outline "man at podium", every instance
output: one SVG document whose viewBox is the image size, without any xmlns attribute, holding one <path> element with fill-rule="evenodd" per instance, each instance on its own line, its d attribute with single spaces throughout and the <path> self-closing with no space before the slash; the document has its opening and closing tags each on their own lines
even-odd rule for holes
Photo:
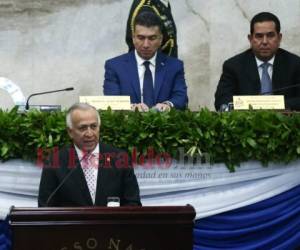
<svg viewBox="0 0 300 250">
<path fill-rule="evenodd" d="M 300 58 L 296 55 L 280 48 L 279 49 L 282 37 L 280 23 L 279 19 L 273 14 L 268 12 L 263 12 L 254 16 L 250 25 L 250 33 L 248 36 L 251 48 L 242 53 L 227 60 L 223 65 L 223 70 L 215 95 L 215 107 L 218 111 L 221 106 L 228 105 L 232 100 L 234 95 L 280 94 L 285 96 L 285 106 L 289 109 L 296 110 L 300 110 Z"/>
<path fill-rule="evenodd" d="M 79 206 L 106 206 L 110 199 L 114 200 L 114 205 L 119 202 L 120 206 L 133 205 L 141 205 L 137 180 L 132 167 L 127 153 L 99 142 L 100 120 L 100 116 L 95 108 L 87 104 L 80 103 L 74 105 L 68 110 L 66 118 L 67 130 L 69 135 L 73 142 L 73 145 L 64 147 L 59 151 L 57 156 L 52 155 L 51 160 L 43 169 L 40 184 L 38 199 L 38 206 L 64 206 L 68 207 Z M 55 156 L 58 160 L 58 162 L 54 160 Z"/>
</svg>

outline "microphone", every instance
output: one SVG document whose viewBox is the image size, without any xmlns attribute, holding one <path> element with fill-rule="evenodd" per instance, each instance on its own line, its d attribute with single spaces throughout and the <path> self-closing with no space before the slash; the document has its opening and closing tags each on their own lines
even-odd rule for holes
<svg viewBox="0 0 300 250">
<path fill-rule="evenodd" d="M 29 108 L 29 102 L 30 98 L 34 96 L 47 94 L 59 92 L 64 91 L 71 91 L 75 89 L 72 87 L 67 88 L 58 90 L 49 91 L 36 93 L 29 95 L 29 97 L 27 99 L 25 107 L 25 110 L 28 110 Z"/>
<path fill-rule="evenodd" d="M 53 197 L 61 187 L 66 181 L 73 173 L 77 168 L 76 165 L 63 179 L 61 182 L 49 196 L 46 202 L 46 206 L 47 208 L 49 204 Z"/>
<path fill-rule="evenodd" d="M 221 112 L 229 112 L 233 110 L 233 102 L 229 102 L 228 104 L 222 104 L 219 109 L 218 111 Z"/>
<path fill-rule="evenodd" d="M 55 189 L 49 196 L 46 202 L 46 207 L 48 207 L 50 202 L 59 189 L 61 188 L 66 181 L 74 172 L 77 168 L 77 166 L 75 166 L 63 179 L 60 183 Z M 80 165 L 81 163 L 81 161 L 87 158 L 90 154 L 89 152 L 88 154 L 84 154 L 84 155 L 79 161 Z"/>
<path fill-rule="evenodd" d="M 300 87 L 300 82 L 299 84 L 295 84 L 287 86 L 280 88 L 274 89 L 274 90 L 262 93 L 259 95 L 266 95 L 275 93 L 281 91 L 286 90 L 297 87 Z"/>
</svg>

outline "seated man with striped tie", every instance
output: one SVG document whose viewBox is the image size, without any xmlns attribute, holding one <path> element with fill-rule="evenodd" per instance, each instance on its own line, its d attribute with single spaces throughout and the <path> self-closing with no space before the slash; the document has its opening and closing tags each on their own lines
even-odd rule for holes
<svg viewBox="0 0 300 250">
<path fill-rule="evenodd" d="M 134 20 L 134 25 L 133 42 L 135 49 L 130 52 L 111 59 L 106 61 L 105 66 L 105 73 L 103 91 L 105 95 L 126 95 L 130 96 L 133 109 L 137 108 L 141 111 L 147 111 L 151 108 L 161 111 L 166 111 L 173 107 L 178 109 L 182 109 L 186 108 L 188 102 L 187 93 L 187 87 L 185 82 L 184 73 L 183 62 L 173 57 L 169 57 L 161 52 L 160 48 L 162 41 L 162 26 L 161 19 L 152 11 L 141 11 Z"/>
<path fill-rule="evenodd" d="M 103 143 L 99 142 L 100 120 L 99 114 L 95 108 L 87 104 L 79 103 L 72 106 L 67 113 L 66 120 L 68 133 L 74 144 L 65 147 L 52 155 L 47 165 L 43 167 L 39 190 L 38 201 L 38 206 L 64 206 L 68 207 L 73 206 L 106 206 L 109 198 L 117 197 L 121 206 L 128 205 L 141 205 L 137 180 L 127 153 Z"/>
<path fill-rule="evenodd" d="M 248 36 L 251 48 L 242 53 L 235 56 L 224 62 L 223 66 L 223 70 L 215 95 L 215 108 L 218 110 L 232 101 L 234 95 L 280 94 L 285 96 L 286 108 L 294 110 L 300 110 L 300 57 L 285 50 L 279 48 L 282 37 L 280 23 L 279 19 L 273 14 L 268 12 L 263 12 L 254 16 L 250 25 L 250 33 Z"/>
</svg>

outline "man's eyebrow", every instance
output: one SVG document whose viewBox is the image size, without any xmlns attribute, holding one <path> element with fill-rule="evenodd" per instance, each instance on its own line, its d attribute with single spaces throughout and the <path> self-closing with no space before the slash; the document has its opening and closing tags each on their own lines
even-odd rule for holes
<svg viewBox="0 0 300 250">
<path fill-rule="evenodd" d="M 271 34 L 276 32 L 274 31 L 271 31 L 267 32 L 257 32 L 254 34 Z"/>
<path fill-rule="evenodd" d="M 99 124 L 96 122 L 88 124 L 79 124 L 80 127 L 84 126 L 88 126 L 97 125 Z"/>
</svg>

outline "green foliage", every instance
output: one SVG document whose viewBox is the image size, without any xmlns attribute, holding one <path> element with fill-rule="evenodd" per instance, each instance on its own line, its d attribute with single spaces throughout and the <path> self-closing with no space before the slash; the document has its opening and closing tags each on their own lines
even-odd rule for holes
<svg viewBox="0 0 300 250">
<path fill-rule="evenodd" d="M 22 155 L 22 138 L 19 137 L 20 133 L 20 129 L 21 117 L 17 114 L 17 110 L 16 108 L 9 111 L 11 112 L 6 112 L 0 109 L 0 157 L 1 161 L 7 160 L 7 159 L 15 157 L 21 157 Z"/>
<path fill-rule="evenodd" d="M 192 156 L 209 155 L 209 163 L 224 162 L 231 171 L 242 162 L 250 160 L 257 160 L 266 165 L 270 162 L 280 162 L 287 163 L 298 158 L 300 154 L 300 118 L 298 114 L 287 115 L 275 112 L 259 111 L 218 113 L 203 109 L 198 112 L 172 110 L 167 113 L 147 112 L 149 113 L 127 112 L 101 111 L 101 123 L 100 136 L 102 141 L 127 150 L 131 153 L 134 148 L 139 152 L 145 154 L 149 148 L 153 148 L 156 153 L 167 153 L 174 157 L 178 157 L 179 149 L 183 149 L 186 154 Z M 38 148 L 48 149 L 70 143 L 66 130 L 65 112 L 42 113 L 34 110 L 24 114 L 20 114 L 14 109 L 8 112 L 0 111 L 0 160 L 4 161 L 13 158 L 36 159 Z"/>
<path fill-rule="evenodd" d="M 16 108 L 8 112 L 0 111 L 0 148 L 1 152 L 0 159 L 3 161 L 11 158 L 36 159 L 37 155 L 38 149 L 46 150 L 55 146 L 61 146 L 69 142 L 69 139 L 66 133 L 65 122 L 65 113 L 61 112 L 54 113 L 44 113 L 34 110 L 24 114 L 18 114 Z"/>
</svg>

